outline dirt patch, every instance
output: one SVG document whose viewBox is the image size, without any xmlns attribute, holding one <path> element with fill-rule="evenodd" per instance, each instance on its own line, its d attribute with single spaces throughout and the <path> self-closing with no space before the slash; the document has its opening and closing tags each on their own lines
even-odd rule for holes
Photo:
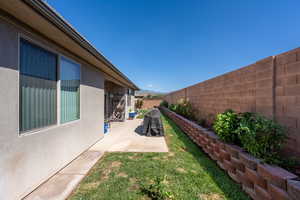
<svg viewBox="0 0 300 200">
<path fill-rule="evenodd" d="M 155 182 L 155 181 L 151 179 L 147 181 L 149 185 L 150 184 L 154 184 Z"/>
<path fill-rule="evenodd" d="M 115 161 L 111 163 L 111 167 L 120 167 L 122 163 L 118 161 Z"/>
<path fill-rule="evenodd" d="M 102 173 L 102 179 L 105 180 L 109 178 L 109 174 L 111 173 L 111 169 L 109 168 L 105 169 Z"/>
<path fill-rule="evenodd" d="M 168 155 L 168 157 L 174 157 L 175 155 L 175 153 L 173 152 L 169 152 Z"/>
<path fill-rule="evenodd" d="M 183 152 L 187 152 L 188 151 L 186 147 L 180 147 L 180 151 Z"/>
<path fill-rule="evenodd" d="M 118 168 L 120 167 L 122 163 L 118 161 L 115 161 L 113 162 L 105 169 L 104 170 L 102 173 L 102 180 L 105 180 L 109 178 L 109 174 L 111 173 L 113 167 L 114 168 Z"/>
<path fill-rule="evenodd" d="M 129 191 L 134 191 L 139 190 L 140 187 L 139 186 L 137 183 L 137 179 L 135 178 L 130 178 L 129 181 L 131 185 L 129 188 Z"/>
<path fill-rule="evenodd" d="M 134 160 L 138 157 L 135 156 L 128 156 L 129 159 Z"/>
<path fill-rule="evenodd" d="M 156 160 L 160 160 L 162 158 L 158 157 L 154 157 L 151 159 Z"/>
<path fill-rule="evenodd" d="M 182 173 L 186 173 L 186 170 L 182 168 L 176 168 L 177 171 Z"/>
<path fill-rule="evenodd" d="M 137 179 L 135 178 L 131 178 L 129 179 L 130 183 L 136 183 L 137 181 Z"/>
<path fill-rule="evenodd" d="M 166 185 L 170 184 L 169 183 L 169 181 L 165 178 L 164 177 L 163 183 Z"/>
<path fill-rule="evenodd" d="M 116 176 L 120 177 L 124 177 L 125 178 L 129 176 L 125 173 L 123 172 L 122 172 L 121 172 Z"/>
<path fill-rule="evenodd" d="M 223 200 L 224 199 L 221 195 L 217 194 L 201 194 L 199 195 L 200 199 L 201 200 Z"/>
<path fill-rule="evenodd" d="M 137 184 L 133 184 L 133 185 L 129 187 L 129 191 L 135 191 L 140 189 L 138 185 Z"/>
<path fill-rule="evenodd" d="M 140 156 L 138 154 L 134 154 L 127 157 L 130 159 L 133 160 L 139 159 Z"/>
<path fill-rule="evenodd" d="M 90 182 L 92 183 L 87 183 L 82 185 L 82 189 L 87 190 L 95 189 L 99 186 L 100 182 Z"/>
</svg>

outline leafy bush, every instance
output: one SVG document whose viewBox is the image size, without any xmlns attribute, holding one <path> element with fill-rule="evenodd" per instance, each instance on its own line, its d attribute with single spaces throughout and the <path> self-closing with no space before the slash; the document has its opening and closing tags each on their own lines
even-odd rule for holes
<svg viewBox="0 0 300 200">
<path fill-rule="evenodd" d="M 284 142 L 285 138 L 285 133 L 283 127 L 279 125 L 279 124 L 256 113 L 251 113 L 248 112 L 240 114 L 240 120 L 239 125 L 236 131 L 241 141 L 243 148 L 251 154 L 256 157 L 264 159 L 267 163 L 279 164 L 280 160 L 278 154 Z"/>
<path fill-rule="evenodd" d="M 217 115 L 213 127 L 214 130 L 221 140 L 231 143 L 238 144 L 240 143 L 238 135 L 236 131 L 238 127 L 239 123 L 239 117 L 237 113 L 236 113 L 232 110 L 226 110 L 225 112 Z"/>
<path fill-rule="evenodd" d="M 168 108 L 168 102 L 164 100 L 160 103 L 160 106 Z"/>
<path fill-rule="evenodd" d="M 176 112 L 177 104 L 170 104 L 168 107 L 170 110 Z"/>
<path fill-rule="evenodd" d="M 228 110 L 221 114 L 218 114 L 213 127 L 215 131 L 221 140 L 238 145 L 242 146 L 245 150 L 254 156 L 262 159 L 266 162 L 272 164 L 284 165 L 283 161 L 278 154 L 281 149 L 283 144 L 286 137 L 283 127 L 274 121 L 260 115 L 256 113 L 244 112 L 246 113 L 237 113 L 232 110 Z"/>
<path fill-rule="evenodd" d="M 180 99 L 177 104 L 171 104 L 169 105 L 169 109 L 182 116 L 190 120 L 196 121 L 195 112 L 195 111 L 191 104 L 188 100 L 184 99 Z"/>
</svg>

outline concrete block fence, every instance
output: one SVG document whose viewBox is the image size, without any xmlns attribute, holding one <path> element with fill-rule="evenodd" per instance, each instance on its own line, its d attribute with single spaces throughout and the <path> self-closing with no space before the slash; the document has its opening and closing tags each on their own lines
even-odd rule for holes
<svg viewBox="0 0 300 200">
<path fill-rule="evenodd" d="M 253 199 L 258 200 L 300 200 L 300 181 L 299 177 L 279 167 L 269 165 L 264 163 L 245 152 L 243 149 L 237 146 L 225 143 L 219 140 L 217 135 L 215 133 L 204 128 L 191 121 L 190 121 L 166 108 L 161 107 L 161 112 L 171 119 L 205 152 L 224 170 L 225 170 L 234 181 L 242 185 L 243 190 Z"/>
<path fill-rule="evenodd" d="M 162 100 L 163 99 L 143 99 L 143 102 L 142 109 L 150 109 L 154 107 L 155 106 L 159 106 Z"/>
<path fill-rule="evenodd" d="M 215 115 L 228 109 L 232 109 L 238 112 L 256 112 L 270 118 L 275 119 L 281 124 L 288 128 L 288 139 L 284 148 L 284 153 L 288 156 L 299 158 L 300 162 L 300 48 L 299 48 L 277 55 L 268 57 L 234 71 L 210 79 L 182 89 L 167 94 L 164 98 L 169 104 L 176 103 L 181 99 L 188 99 L 196 110 L 199 119 L 205 119 L 207 123 L 211 123 Z"/>
</svg>

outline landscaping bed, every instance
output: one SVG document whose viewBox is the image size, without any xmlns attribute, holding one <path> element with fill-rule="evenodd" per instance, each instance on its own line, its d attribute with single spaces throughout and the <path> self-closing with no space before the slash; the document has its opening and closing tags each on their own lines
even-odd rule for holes
<svg viewBox="0 0 300 200">
<path fill-rule="evenodd" d="M 231 178 L 242 185 L 243 190 L 247 193 L 254 199 L 272 199 L 277 200 L 281 199 L 283 200 L 287 199 L 296 200 L 300 200 L 300 184 L 299 177 L 282 168 L 266 164 L 245 152 L 242 148 L 222 142 L 215 133 L 204 128 L 191 121 L 188 120 L 164 107 L 161 107 L 161 111 L 174 121 L 183 131 L 217 163 L 220 167 L 226 171 Z"/>
<path fill-rule="evenodd" d="M 162 118 L 164 126 L 166 139 L 169 149 L 169 153 L 125 153 L 119 152 L 107 153 L 93 168 L 80 184 L 69 199 L 74 200 L 95 200 L 108 199 L 113 200 L 126 199 L 163 199 L 186 200 L 219 200 L 223 199 L 238 200 L 245 200 L 250 199 L 242 190 L 242 188 L 237 184 L 222 170 L 195 144 L 179 129 L 173 121 L 163 116 Z"/>
<path fill-rule="evenodd" d="M 137 119 L 138 118 L 139 119 L 143 119 L 145 114 L 150 110 L 143 109 L 142 111 L 142 109 L 138 111 Z"/>
</svg>

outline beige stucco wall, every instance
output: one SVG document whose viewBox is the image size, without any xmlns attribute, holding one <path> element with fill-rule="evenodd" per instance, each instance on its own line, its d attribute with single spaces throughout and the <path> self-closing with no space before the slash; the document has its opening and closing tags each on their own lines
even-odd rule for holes
<svg viewBox="0 0 300 200">
<path fill-rule="evenodd" d="M 71 161 L 90 146 L 103 137 L 104 105 L 104 81 L 102 72 L 73 56 L 64 50 L 42 38 L 4 20 L 0 20 L 0 156 L 0 199 L 11 200 L 19 199 L 29 192 L 56 172 Z M 81 65 L 81 116 L 80 120 L 61 125 L 59 124 L 39 131 L 24 135 L 19 136 L 19 82 L 18 59 L 18 43 L 20 34 L 37 42 L 80 63 Z"/>
</svg>

